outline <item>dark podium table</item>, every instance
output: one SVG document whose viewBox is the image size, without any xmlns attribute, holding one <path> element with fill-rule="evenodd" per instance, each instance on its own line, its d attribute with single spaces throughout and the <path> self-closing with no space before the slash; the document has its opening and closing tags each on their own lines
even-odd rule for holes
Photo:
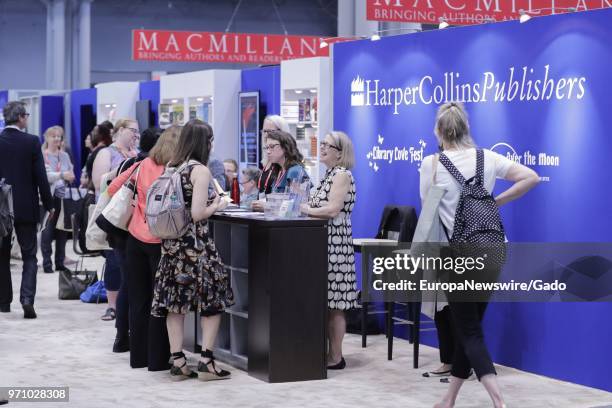
<svg viewBox="0 0 612 408">
<path fill-rule="evenodd" d="M 215 350 L 215 356 L 220 360 L 247 371 L 249 375 L 268 382 L 284 382 L 326 379 L 327 273 L 327 221 L 309 218 L 289 219 L 267 219 L 262 215 L 251 215 L 235 213 L 215 214 L 209 221 L 209 227 L 217 248 L 230 276 L 236 304 L 224 313 Z M 193 319 L 191 336 L 196 348 L 199 352 L 201 341 L 199 319 Z"/>
</svg>

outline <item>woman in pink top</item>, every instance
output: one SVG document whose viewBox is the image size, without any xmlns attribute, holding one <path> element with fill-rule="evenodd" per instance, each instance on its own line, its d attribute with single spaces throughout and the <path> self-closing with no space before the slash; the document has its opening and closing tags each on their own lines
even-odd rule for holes
<svg viewBox="0 0 612 408">
<path fill-rule="evenodd" d="M 122 173 L 109 185 L 108 190 L 110 195 L 115 194 L 128 179 L 136 167 L 140 166 L 137 183 L 137 204 L 128 228 L 129 233 L 126 245 L 126 256 L 125 265 L 127 273 L 129 300 L 130 354 L 130 364 L 132 368 L 148 367 L 149 371 L 167 370 L 169 366 L 168 362 L 170 354 L 165 318 L 150 316 L 150 310 L 152 302 L 154 276 L 161 256 L 161 241 L 150 233 L 145 219 L 146 197 L 149 187 L 163 172 L 167 163 L 172 159 L 181 128 L 177 126 L 172 126 L 164 131 L 150 152 L 148 157 Z M 131 177 L 136 178 L 136 171 Z"/>
</svg>

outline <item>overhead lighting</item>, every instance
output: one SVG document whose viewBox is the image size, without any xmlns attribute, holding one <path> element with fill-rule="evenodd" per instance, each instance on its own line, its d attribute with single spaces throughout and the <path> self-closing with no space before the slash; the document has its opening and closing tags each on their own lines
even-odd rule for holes
<svg viewBox="0 0 612 408">
<path fill-rule="evenodd" d="M 317 89 L 310 89 L 310 93 L 317 93 Z"/>
<path fill-rule="evenodd" d="M 112 107 L 115 108 L 117 107 L 117 104 L 112 104 Z"/>
<path fill-rule="evenodd" d="M 178 99 L 174 99 L 170 102 L 174 103 L 178 103 Z"/>
<path fill-rule="evenodd" d="M 328 42 L 324 40 L 323 39 L 320 43 L 319 47 L 321 48 L 325 48 L 329 46 Z"/>
<path fill-rule="evenodd" d="M 380 35 L 377 33 L 373 33 L 370 38 L 371 41 L 377 41 L 381 39 Z"/>
<path fill-rule="evenodd" d="M 444 29 L 450 26 L 449 25 L 449 24 L 444 17 L 440 17 L 439 20 L 439 24 L 438 28 L 440 29 Z"/>
<path fill-rule="evenodd" d="M 302 94 L 303 91 L 301 90 L 295 90 L 294 92 L 297 94 Z"/>
<path fill-rule="evenodd" d="M 531 18 L 531 17 L 524 9 L 520 9 L 519 12 L 520 17 L 519 19 L 520 23 L 524 23 L 530 20 Z"/>
<path fill-rule="evenodd" d="M 196 99 L 198 102 L 201 102 L 205 99 L 201 97 L 200 97 Z"/>
<path fill-rule="evenodd" d="M 105 107 L 105 108 L 109 108 L 112 106 L 110 104 L 106 104 Z"/>
</svg>

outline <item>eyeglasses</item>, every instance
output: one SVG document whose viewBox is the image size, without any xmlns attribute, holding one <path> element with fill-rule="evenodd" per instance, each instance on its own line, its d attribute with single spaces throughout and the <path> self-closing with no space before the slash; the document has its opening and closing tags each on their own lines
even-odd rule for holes
<svg viewBox="0 0 612 408">
<path fill-rule="evenodd" d="M 264 150 L 268 151 L 273 150 L 276 146 L 280 146 L 280 143 L 273 143 L 275 144 L 271 144 L 265 145 L 263 146 Z"/>
<path fill-rule="evenodd" d="M 320 145 L 321 148 L 327 149 L 331 148 L 335 149 L 340 152 L 341 150 L 341 149 L 337 147 L 326 142 L 321 142 Z"/>
<path fill-rule="evenodd" d="M 26 113 L 21 116 L 25 116 L 26 118 L 30 116 L 30 113 Z"/>
<path fill-rule="evenodd" d="M 260 129 L 260 134 L 263 136 L 271 132 L 277 131 L 277 129 L 262 129 L 261 131 Z"/>
<path fill-rule="evenodd" d="M 139 130 L 134 128 L 128 127 L 126 127 L 126 129 L 131 131 L 132 132 L 136 135 L 140 135 L 140 134 Z"/>
</svg>

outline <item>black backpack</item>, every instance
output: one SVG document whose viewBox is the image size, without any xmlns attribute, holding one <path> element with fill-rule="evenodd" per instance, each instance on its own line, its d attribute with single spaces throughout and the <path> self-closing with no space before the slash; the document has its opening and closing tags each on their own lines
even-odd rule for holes
<svg viewBox="0 0 612 408">
<path fill-rule="evenodd" d="M 461 248 L 463 253 L 468 252 L 477 254 L 488 253 L 492 266 L 501 266 L 505 260 L 505 234 L 498 207 L 493 197 L 484 187 L 484 153 L 482 149 L 476 149 L 476 173 L 474 177 L 466 180 L 463 176 L 444 153 L 440 153 L 440 161 L 449 172 L 461 185 L 460 197 L 456 209 L 452 236 L 448 237 L 449 241 L 453 246 Z"/>
<path fill-rule="evenodd" d="M 12 193 L 12 187 L 6 183 L 4 178 L 0 180 L 0 240 L 12 234 L 14 218 L 13 206 Z"/>
</svg>

